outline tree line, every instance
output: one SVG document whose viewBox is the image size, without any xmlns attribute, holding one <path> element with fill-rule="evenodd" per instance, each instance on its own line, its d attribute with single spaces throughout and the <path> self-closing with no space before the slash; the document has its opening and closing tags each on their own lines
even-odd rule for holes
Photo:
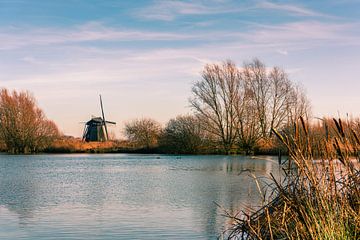
<svg viewBox="0 0 360 240">
<path fill-rule="evenodd" d="M 202 78 L 192 86 L 192 96 L 189 101 L 193 111 L 192 115 L 178 117 L 170 120 L 162 130 L 160 124 L 151 119 L 138 119 L 125 124 L 125 134 L 136 146 L 147 148 L 156 146 L 167 152 L 192 153 L 200 153 L 214 150 L 226 154 L 234 152 L 252 153 L 259 144 L 271 144 L 274 140 L 271 129 L 285 130 L 300 117 L 307 119 L 310 114 L 310 104 L 302 87 L 292 82 L 284 70 L 278 67 L 268 69 L 258 58 L 245 64 L 240 69 L 231 61 L 227 61 L 220 64 L 207 64 L 202 71 Z"/>
<path fill-rule="evenodd" d="M 285 130 L 301 116 L 306 120 L 310 115 L 310 104 L 302 87 L 291 81 L 285 71 L 278 67 L 268 68 L 258 58 L 244 64 L 240 68 L 231 61 L 205 65 L 199 80 L 193 84 L 190 98 L 191 114 L 179 116 L 170 120 L 164 127 L 153 119 L 148 118 L 136 119 L 126 123 L 123 132 L 133 148 L 148 150 L 155 149 L 167 153 L 251 153 L 260 146 L 273 145 L 274 139 L 271 129 Z M 0 92 L 0 140 L 9 152 L 18 153 L 28 153 L 40 151 L 48 147 L 60 135 L 57 127 L 53 121 L 47 119 L 42 111 L 37 105 L 34 97 L 29 92 L 10 92 L 3 88 Z"/>
</svg>

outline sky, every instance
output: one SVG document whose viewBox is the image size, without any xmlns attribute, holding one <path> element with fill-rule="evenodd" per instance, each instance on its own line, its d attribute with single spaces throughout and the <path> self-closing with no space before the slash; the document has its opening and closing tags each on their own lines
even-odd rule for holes
<svg viewBox="0 0 360 240">
<path fill-rule="evenodd" d="M 253 0 L 249 1 L 229 0 L 168 1 L 156 0 L 152 1 L 72 0 L 53 1 L 41 0 L 0 0 L 0 87 L 18 91 L 25 90 L 32 92 L 48 118 L 54 120 L 64 134 L 80 137 L 83 129 L 83 122 L 100 115 L 99 93 L 103 96 L 106 119 L 117 122 L 117 126 L 111 130 L 119 137 L 125 122 L 135 118 L 150 117 L 164 124 L 176 115 L 191 113 L 189 102 L 192 84 L 201 79 L 201 71 L 206 63 L 219 63 L 229 59 L 234 61 L 239 67 L 255 58 L 261 59 L 268 67 L 278 66 L 285 69 L 292 81 L 300 84 L 304 87 L 311 102 L 314 116 L 360 116 L 360 0 L 276 1 Z"/>
</svg>

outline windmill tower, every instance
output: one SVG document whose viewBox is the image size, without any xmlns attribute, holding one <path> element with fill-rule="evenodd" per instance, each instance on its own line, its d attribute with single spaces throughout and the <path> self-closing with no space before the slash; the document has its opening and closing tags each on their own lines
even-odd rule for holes
<svg viewBox="0 0 360 240">
<path fill-rule="evenodd" d="M 85 124 L 83 135 L 83 140 L 88 141 L 86 142 L 93 141 L 107 141 L 109 138 L 108 133 L 107 124 L 111 124 L 115 125 L 116 123 L 117 122 L 107 121 L 106 122 L 105 117 L 104 113 L 102 99 L 100 94 L 100 102 L 102 117 L 92 117 L 91 120 L 87 121 Z"/>
</svg>

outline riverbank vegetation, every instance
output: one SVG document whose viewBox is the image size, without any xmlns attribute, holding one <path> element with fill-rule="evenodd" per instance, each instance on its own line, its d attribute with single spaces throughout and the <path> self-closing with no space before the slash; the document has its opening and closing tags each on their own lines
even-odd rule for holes
<svg viewBox="0 0 360 240">
<path fill-rule="evenodd" d="M 257 58 L 238 67 L 231 61 L 205 65 L 200 79 L 193 84 L 189 101 L 191 109 L 189 114 L 176 116 L 163 125 L 151 118 L 139 118 L 126 122 L 121 132 L 125 139 L 114 139 L 108 143 L 81 143 L 81 139 L 63 136 L 59 132 L 54 122 L 47 119 L 42 111 L 36 104 L 34 97 L 27 92 L 10 92 L 5 89 L 1 90 L 0 101 L 0 150 L 16 153 L 26 153 L 43 151 L 50 152 L 128 152 L 160 153 L 181 154 L 277 154 L 281 151 L 286 154 L 287 150 L 279 141 L 270 129 L 276 129 L 283 134 L 292 131 L 294 122 L 301 116 L 309 129 L 309 137 L 313 139 L 312 144 L 318 144 L 313 149 L 324 147 L 318 139 L 325 134 L 330 137 L 335 134 L 331 129 L 332 124 L 330 119 L 315 120 L 311 118 L 311 107 L 303 88 L 290 80 L 285 71 L 278 67 L 269 68 Z M 354 127 L 354 131 L 359 131 L 359 119 L 349 119 L 342 124 L 349 124 Z M 324 125 L 329 126 L 325 133 Z M 319 154 L 324 151 L 319 148 Z"/>
<path fill-rule="evenodd" d="M 359 159 L 360 144 L 358 132 L 359 124 L 333 119 L 331 123 L 329 119 L 323 121 L 321 134 L 311 135 L 308 127 L 301 118 L 295 125 L 293 129 L 282 133 L 272 130 L 287 148 L 289 153 L 289 159 L 284 168 L 286 176 L 282 182 L 272 178 L 273 184 L 267 190 L 272 189 L 272 194 L 265 194 L 265 189 L 259 190 L 264 200 L 262 208 L 248 212 L 242 212 L 235 216 L 228 216 L 234 220 L 234 226 L 229 231 L 229 239 L 360 239 L 360 176 Z"/>
<path fill-rule="evenodd" d="M 260 140 L 267 142 L 273 141 L 271 130 L 273 128 L 281 129 L 290 126 L 291 123 L 300 116 L 308 119 L 310 112 L 310 106 L 303 90 L 297 85 L 290 81 L 285 71 L 280 68 L 276 67 L 268 69 L 260 60 L 256 59 L 251 62 L 244 64 L 242 68 L 237 67 L 233 62 L 227 61 L 221 64 L 210 64 L 206 65 L 202 73 L 202 79 L 195 83 L 192 89 L 193 97 L 189 100 L 196 115 L 203 124 L 203 128 L 217 145 L 221 147 L 224 153 L 229 153 L 234 150 L 240 150 L 246 153 L 251 153 Z"/>
<path fill-rule="evenodd" d="M 2 148 L 11 153 L 29 153 L 41 151 L 50 146 L 55 139 L 59 137 L 59 132 L 56 124 L 52 121 L 47 119 L 41 109 L 37 105 L 34 97 L 29 92 L 19 92 L 15 91 L 11 92 L 3 88 L 0 92 L 0 138 L 2 143 L 0 144 Z"/>
<path fill-rule="evenodd" d="M 191 114 L 178 116 L 168 121 L 163 128 L 160 123 L 150 118 L 139 118 L 126 123 L 121 133 L 125 136 L 126 140 L 115 140 L 107 144 L 79 144 L 76 140 L 60 135 L 54 122 L 47 120 L 42 110 L 37 107 L 34 97 L 27 92 L 13 92 L 3 89 L 0 98 L 0 115 L 1 119 L 0 132 L 0 141 L 6 151 L 13 153 L 27 153 L 43 151 L 54 152 L 76 152 L 93 151 L 88 147 L 94 146 L 93 152 L 117 152 L 121 151 L 169 153 L 183 154 L 277 154 L 281 146 L 271 132 L 271 128 L 284 129 L 291 127 L 292 122 L 300 116 L 307 120 L 310 115 L 310 105 L 302 88 L 298 85 L 290 81 L 285 71 L 277 67 L 267 68 L 258 58 L 239 67 L 230 61 L 217 64 L 207 64 L 202 71 L 202 77 L 192 87 L 192 95 L 189 101 L 191 106 Z"/>
<path fill-rule="evenodd" d="M 157 146 L 162 151 L 170 153 L 188 153 L 197 154 L 201 153 L 236 154 L 277 153 L 281 147 L 271 131 L 272 128 L 284 130 L 291 127 L 293 122 L 301 116 L 307 121 L 311 115 L 310 104 L 302 87 L 290 81 L 284 70 L 278 67 L 268 69 L 258 58 L 245 64 L 240 68 L 230 61 L 219 64 L 207 64 L 202 72 L 202 78 L 193 84 L 191 102 L 192 114 L 171 119 L 161 131 L 157 128 L 157 133 L 152 135 L 152 147 Z M 129 141 L 140 146 L 145 144 L 139 144 L 139 139 L 147 135 L 148 128 L 142 128 L 142 131 L 132 131 L 132 134 L 127 134 Z M 137 122 L 151 121 L 148 119 L 134 120 L 133 126 Z M 128 124 L 125 128 L 125 132 L 129 133 Z"/>
<path fill-rule="evenodd" d="M 148 118 L 142 118 L 140 119 L 136 119 L 132 121 L 126 123 L 124 132 L 129 142 L 134 148 L 150 150 L 158 146 L 158 140 L 162 130 L 160 123 L 152 119 Z"/>
</svg>

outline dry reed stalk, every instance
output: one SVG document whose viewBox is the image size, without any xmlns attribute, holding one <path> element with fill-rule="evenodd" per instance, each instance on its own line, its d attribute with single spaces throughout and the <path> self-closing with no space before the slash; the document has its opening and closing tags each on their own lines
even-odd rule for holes
<svg viewBox="0 0 360 240">
<path fill-rule="evenodd" d="M 286 177 L 284 182 L 279 182 L 272 176 L 275 187 L 272 194 L 276 196 L 259 210 L 249 215 L 243 214 L 244 218 L 237 218 L 234 225 L 229 234 L 229 239 L 360 239 L 360 187 L 359 152 L 360 141 L 356 131 L 340 120 L 333 119 L 334 128 L 331 128 L 326 121 L 324 125 L 325 130 L 322 136 L 314 136 L 304 120 L 300 117 L 299 122 L 295 123 L 293 133 L 284 134 L 274 130 L 275 134 L 287 148 L 289 152 L 289 163 L 287 169 L 284 169 Z M 314 161 L 314 156 L 321 156 L 321 161 Z M 354 162 L 353 158 L 357 158 Z"/>
</svg>

